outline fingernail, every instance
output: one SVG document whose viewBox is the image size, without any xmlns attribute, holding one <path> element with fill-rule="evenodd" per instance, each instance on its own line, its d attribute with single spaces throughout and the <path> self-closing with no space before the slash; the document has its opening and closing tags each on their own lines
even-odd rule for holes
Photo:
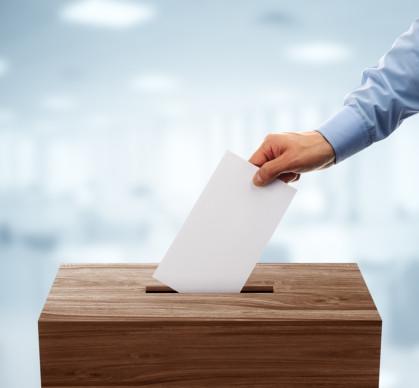
<svg viewBox="0 0 419 388">
<path fill-rule="evenodd" d="M 256 173 L 254 177 L 253 181 L 255 185 L 259 186 L 263 184 L 263 181 L 259 174 L 260 173 Z"/>
</svg>

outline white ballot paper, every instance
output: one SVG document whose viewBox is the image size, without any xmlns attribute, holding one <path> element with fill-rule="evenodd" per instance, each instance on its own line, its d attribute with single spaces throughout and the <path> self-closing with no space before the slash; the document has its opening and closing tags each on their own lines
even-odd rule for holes
<svg viewBox="0 0 419 388">
<path fill-rule="evenodd" d="M 297 190 L 278 179 L 264 187 L 256 187 L 251 180 L 258 167 L 232 153 L 227 151 L 220 162 L 153 276 L 156 279 L 179 292 L 194 293 L 239 293 L 243 287 Z"/>
</svg>

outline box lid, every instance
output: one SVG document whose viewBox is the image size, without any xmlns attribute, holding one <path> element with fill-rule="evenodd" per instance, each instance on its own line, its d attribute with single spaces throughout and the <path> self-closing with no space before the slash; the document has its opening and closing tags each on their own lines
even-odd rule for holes
<svg viewBox="0 0 419 388">
<path fill-rule="evenodd" d="M 356 263 L 342 264 L 275 264 L 257 264 L 245 287 L 252 292 L 236 294 L 184 294 L 155 291 L 165 290 L 161 283 L 151 277 L 158 264 L 64 264 L 60 267 L 39 319 L 40 322 L 94 321 L 181 322 L 259 321 L 277 323 L 294 321 L 327 322 L 338 324 L 343 321 L 349 323 L 381 324 L 381 319 L 358 267 Z"/>
</svg>

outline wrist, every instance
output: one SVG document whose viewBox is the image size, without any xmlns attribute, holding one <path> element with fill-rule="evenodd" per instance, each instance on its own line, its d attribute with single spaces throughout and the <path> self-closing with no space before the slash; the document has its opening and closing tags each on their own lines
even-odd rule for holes
<svg viewBox="0 0 419 388">
<path fill-rule="evenodd" d="M 313 132 L 313 136 L 316 136 L 319 152 L 320 154 L 324 156 L 325 160 L 330 164 L 328 165 L 334 164 L 336 160 L 336 155 L 335 151 L 333 147 L 325 137 L 320 132 L 316 131 L 311 131 Z"/>
<path fill-rule="evenodd" d="M 335 150 L 326 138 L 319 132 L 315 130 L 316 131 L 308 131 L 303 133 L 307 140 L 307 145 L 310 149 L 310 152 L 313 156 L 315 160 L 313 161 L 317 166 L 318 169 L 321 169 L 329 167 L 335 164 L 336 158 Z"/>
</svg>

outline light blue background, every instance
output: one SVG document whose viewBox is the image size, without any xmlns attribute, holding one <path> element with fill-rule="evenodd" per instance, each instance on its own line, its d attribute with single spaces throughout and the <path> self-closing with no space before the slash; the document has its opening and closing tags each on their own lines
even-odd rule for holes
<svg viewBox="0 0 419 388">
<path fill-rule="evenodd" d="M 4 0 L 0 1 L 0 387 L 40 387 L 37 320 L 58 267 L 61 262 L 153 262 L 161 259 L 226 148 L 248 159 L 268 132 L 313 130 L 341 106 L 344 95 L 359 82 L 362 68 L 373 65 L 419 14 L 419 2 L 411 0 L 393 1 L 247 1 L 243 0 L 118 2 L 119 8 L 98 25 L 79 20 L 93 15 L 84 9 L 71 19 L 68 15 L 86 1 Z M 300 190 L 264 253 L 262 261 L 301 262 L 358 262 L 384 322 L 380 387 L 416 387 L 419 380 L 419 174 L 419 117 L 408 119 L 392 137 L 331 169 L 306 175 L 295 186 Z M 92 4 L 102 10 L 106 1 L 92 0 Z"/>
</svg>

